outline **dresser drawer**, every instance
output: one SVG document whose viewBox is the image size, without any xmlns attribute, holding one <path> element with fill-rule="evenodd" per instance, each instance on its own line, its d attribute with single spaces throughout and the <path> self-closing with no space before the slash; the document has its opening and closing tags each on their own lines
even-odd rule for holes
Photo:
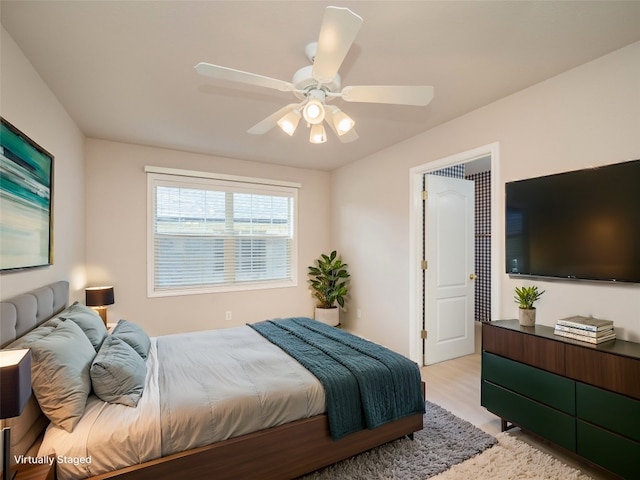
<svg viewBox="0 0 640 480">
<path fill-rule="evenodd" d="M 566 344 L 566 376 L 578 381 L 622 394 L 640 400 L 640 358 L 634 358 L 602 351 L 596 351 L 592 348 Z M 610 345 L 609 349 L 618 344 L 630 348 L 631 342 L 624 342 L 617 340 L 613 342 L 607 342 L 601 347 L 606 349 L 605 345 Z"/>
<path fill-rule="evenodd" d="M 483 381 L 481 387 L 481 404 L 491 412 L 509 421 L 546 438 L 551 441 L 571 451 L 576 452 L 576 422 L 575 417 L 566 414 L 535 401 L 487 381 Z"/>
<path fill-rule="evenodd" d="M 551 339 L 538 336 L 534 334 L 511 330 L 495 326 L 490 323 L 482 323 L 482 334 L 483 350 L 551 372 L 561 375 L 565 375 L 565 360 L 564 343 Z M 541 327 L 535 326 L 535 333 Z"/>
<path fill-rule="evenodd" d="M 562 411 L 568 414 L 575 415 L 575 382 L 569 379 L 483 351 L 482 358 L 482 378 L 490 382 L 549 406 Z"/>
<path fill-rule="evenodd" d="M 626 479 L 637 479 L 640 471 L 640 443 L 615 434 L 580 420 L 577 420 L 577 454 L 578 454 Z"/>
<path fill-rule="evenodd" d="M 616 432 L 640 443 L 640 401 L 577 382 L 576 387 L 576 401 L 577 417 L 585 421 Z"/>
</svg>

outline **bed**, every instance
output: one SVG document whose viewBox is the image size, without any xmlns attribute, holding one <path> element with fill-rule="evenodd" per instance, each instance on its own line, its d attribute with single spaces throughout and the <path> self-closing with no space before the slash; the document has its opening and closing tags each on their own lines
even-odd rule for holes
<svg viewBox="0 0 640 480">
<path fill-rule="evenodd" d="M 87 309 L 80 305 L 67 306 L 68 282 L 58 282 L 1 302 L 0 346 L 12 348 L 31 342 L 48 328 L 73 336 L 81 326 L 88 340 L 79 349 L 91 356 L 92 385 L 80 411 L 66 412 L 62 422 L 41 388 L 36 388 L 22 416 L 11 420 L 13 453 L 56 457 L 59 479 L 156 479 L 185 477 L 291 479 L 422 429 L 423 391 L 417 365 L 385 349 L 309 319 L 287 319 L 222 330 L 148 338 L 136 325 L 122 320 L 107 341 L 96 339 L 90 323 L 68 316 L 68 311 Z M 116 393 L 103 386 L 103 379 L 121 371 L 108 364 L 125 352 L 121 367 L 128 372 L 124 379 L 117 377 Z M 340 365 L 326 367 L 321 357 L 334 355 L 335 342 L 349 344 Z M 337 379 L 351 376 L 343 372 L 343 363 L 363 372 L 357 383 L 338 384 Z M 400 374 L 385 371 L 405 363 L 413 364 Z M 312 337 L 317 337 L 320 350 L 307 351 Z M 361 350 L 375 352 L 372 359 L 361 355 Z M 375 380 L 372 372 L 377 368 L 383 380 Z M 196 400 L 205 408 L 191 409 Z M 74 383 L 70 379 L 56 384 Z M 99 375 L 92 377 L 97 365 Z"/>
</svg>

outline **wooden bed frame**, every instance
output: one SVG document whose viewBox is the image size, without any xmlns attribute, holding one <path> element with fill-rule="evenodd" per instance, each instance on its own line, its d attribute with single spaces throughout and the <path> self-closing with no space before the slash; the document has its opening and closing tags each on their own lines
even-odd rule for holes
<svg viewBox="0 0 640 480">
<path fill-rule="evenodd" d="M 264 480 L 293 479 L 393 440 L 409 435 L 424 428 L 422 414 L 407 417 L 372 430 L 363 430 L 335 442 L 330 438 L 327 415 L 320 415 L 282 425 L 169 456 L 113 472 L 93 477 L 89 480 L 149 480 L 187 478 L 213 478 L 217 480 L 257 479 Z"/>
<path fill-rule="evenodd" d="M 272 480 L 292 479 L 332 464 L 393 440 L 412 435 L 423 428 L 423 418 L 421 414 L 408 416 L 372 430 L 364 430 L 335 441 L 331 438 L 327 415 L 323 414 L 226 440 L 207 446 L 189 450 L 90 478 L 90 480 L 156 480 L 182 478 L 249 479 Z M 30 299 L 31 292 L 2 303 L 2 342 L 4 346 L 13 327 L 7 323 L 13 321 L 18 322 L 19 328 L 13 328 L 13 337 L 18 338 L 62 309 L 59 296 L 66 294 L 64 304 L 68 299 L 68 282 L 58 282 L 35 290 L 35 302 Z M 26 329 L 20 322 L 21 309 L 26 310 L 30 316 L 34 316 L 33 302 L 37 304 L 38 319 L 28 319 L 31 328 Z M 33 431 L 30 438 L 43 432 L 42 422 L 37 422 L 30 418 L 23 420 Z M 22 444 L 14 445 L 15 453 L 24 453 L 29 449 L 33 450 L 33 444 L 26 445 Z M 10 320 L 11 315 L 5 313 L 13 310 L 13 304 L 18 311 L 16 319 Z M 20 417 L 12 422 L 20 425 Z M 26 309 L 21 306 L 25 303 L 29 304 Z M 22 425 L 21 430 L 28 428 Z"/>
</svg>

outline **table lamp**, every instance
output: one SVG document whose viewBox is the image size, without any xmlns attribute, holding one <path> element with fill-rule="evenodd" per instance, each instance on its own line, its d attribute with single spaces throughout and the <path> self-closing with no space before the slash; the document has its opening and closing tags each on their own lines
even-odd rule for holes
<svg viewBox="0 0 640 480">
<path fill-rule="evenodd" d="M 99 315 L 102 319 L 106 327 L 107 324 L 107 306 L 114 304 L 114 288 L 111 286 L 103 286 L 99 287 L 90 287 L 85 290 L 86 298 L 86 305 L 93 308 Z"/>
<path fill-rule="evenodd" d="M 14 350 L 0 350 L 0 416 L 2 420 L 19 416 L 22 412 L 31 394 L 31 355 L 29 349 L 18 349 Z M 3 443 L 3 480 L 11 480 L 16 472 L 11 473 L 11 436 L 10 427 L 6 426 L 2 429 Z"/>
</svg>

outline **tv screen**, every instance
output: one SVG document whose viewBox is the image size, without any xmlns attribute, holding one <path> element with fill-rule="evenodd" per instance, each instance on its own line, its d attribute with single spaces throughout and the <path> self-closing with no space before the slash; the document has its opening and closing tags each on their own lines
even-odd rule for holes
<svg viewBox="0 0 640 480">
<path fill-rule="evenodd" d="M 506 183 L 506 272 L 511 275 L 535 276 L 640 283 L 640 160 Z"/>
</svg>

